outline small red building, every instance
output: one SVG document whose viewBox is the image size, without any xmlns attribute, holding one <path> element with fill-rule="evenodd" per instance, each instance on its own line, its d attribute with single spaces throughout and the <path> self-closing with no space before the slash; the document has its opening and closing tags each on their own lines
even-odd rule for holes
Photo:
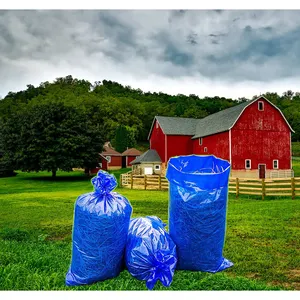
<svg viewBox="0 0 300 300">
<path fill-rule="evenodd" d="M 294 132 L 281 111 L 277 107 L 264 97 L 260 97 L 256 100 L 248 101 L 200 119 L 165 117 L 156 116 L 153 121 L 148 138 L 150 142 L 150 149 L 156 149 L 163 163 L 167 163 L 170 157 L 174 156 L 195 154 L 204 155 L 212 154 L 218 157 L 228 160 L 231 164 L 231 176 L 240 177 L 255 177 L 266 178 L 272 176 L 290 176 L 292 167 L 291 158 L 291 132 Z"/>
<path fill-rule="evenodd" d="M 122 168 L 122 154 L 118 152 L 111 146 L 110 142 L 106 142 L 103 147 L 103 152 L 99 153 L 100 157 L 99 167 L 91 169 L 90 172 L 92 174 L 96 174 L 100 169 L 105 170 L 113 170 Z"/>
<path fill-rule="evenodd" d="M 122 168 L 131 167 L 130 163 L 142 154 L 140 151 L 134 148 L 132 148 L 125 150 L 122 154 Z"/>
<path fill-rule="evenodd" d="M 122 168 L 122 154 L 118 152 L 113 148 L 109 142 L 106 142 L 103 148 L 104 151 L 100 153 L 101 159 L 101 166 L 100 164 L 101 169 L 105 170 L 109 170 L 118 169 Z"/>
</svg>

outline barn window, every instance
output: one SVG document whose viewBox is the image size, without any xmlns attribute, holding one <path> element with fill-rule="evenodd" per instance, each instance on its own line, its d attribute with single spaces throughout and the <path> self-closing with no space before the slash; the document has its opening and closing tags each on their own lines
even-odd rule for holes
<svg viewBox="0 0 300 300">
<path fill-rule="evenodd" d="M 199 145 L 202 145 L 203 143 L 203 138 L 201 136 L 199 139 Z"/>
<path fill-rule="evenodd" d="M 273 160 L 273 169 L 278 169 L 278 160 Z"/>
<path fill-rule="evenodd" d="M 160 170 L 160 165 L 155 165 L 155 170 Z"/>
<path fill-rule="evenodd" d="M 263 111 L 264 109 L 264 103 L 261 101 L 259 101 L 258 104 L 258 110 Z"/>
<path fill-rule="evenodd" d="M 106 156 L 107 162 L 110 163 L 111 161 L 111 156 Z"/>
<path fill-rule="evenodd" d="M 160 127 L 159 126 L 157 120 L 156 123 L 156 128 Z"/>
<path fill-rule="evenodd" d="M 245 162 L 245 169 L 251 169 L 251 160 L 250 159 L 246 159 Z"/>
<path fill-rule="evenodd" d="M 207 152 L 207 147 L 204 147 L 204 152 Z"/>
</svg>

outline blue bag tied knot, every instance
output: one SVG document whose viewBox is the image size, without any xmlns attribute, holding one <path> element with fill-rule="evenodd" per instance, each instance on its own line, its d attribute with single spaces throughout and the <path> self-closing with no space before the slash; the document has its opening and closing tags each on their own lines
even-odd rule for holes
<svg viewBox="0 0 300 300">
<path fill-rule="evenodd" d="M 176 257 L 173 256 L 175 255 L 170 255 L 170 251 L 159 250 L 154 254 L 154 259 L 153 257 L 152 262 L 153 268 L 151 269 L 149 278 L 146 281 L 146 285 L 148 289 L 152 290 L 154 287 L 157 281 L 160 280 L 162 284 L 166 287 L 170 286 L 173 277 L 174 271 L 174 266 L 176 265 L 177 261 Z"/>
<path fill-rule="evenodd" d="M 112 174 L 110 174 L 102 170 L 99 170 L 96 176 L 92 178 L 91 182 L 94 187 L 96 193 L 102 194 L 107 194 L 114 190 L 115 189 L 117 185 L 117 181 L 114 175 Z"/>
<path fill-rule="evenodd" d="M 144 280 L 148 289 L 152 290 L 158 280 L 165 286 L 167 287 L 171 285 L 177 262 L 176 246 L 175 244 L 169 235 L 164 229 L 166 225 L 157 216 L 149 216 L 147 217 L 143 217 L 131 219 L 129 227 L 126 249 L 125 260 L 126 265 L 131 275 L 140 280 Z"/>
</svg>

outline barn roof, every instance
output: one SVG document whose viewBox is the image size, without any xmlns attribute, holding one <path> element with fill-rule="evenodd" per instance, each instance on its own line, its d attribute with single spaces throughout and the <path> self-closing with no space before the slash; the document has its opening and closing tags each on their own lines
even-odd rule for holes
<svg viewBox="0 0 300 300">
<path fill-rule="evenodd" d="M 123 155 L 112 148 L 108 146 L 104 145 L 106 146 L 103 146 L 103 150 L 105 151 L 101 152 L 101 155 L 106 156 L 106 155 L 111 156 L 121 156 Z"/>
<path fill-rule="evenodd" d="M 210 115 L 202 119 L 199 119 L 196 128 L 194 135 L 192 139 L 206 136 L 217 133 L 223 132 L 229 130 L 234 124 L 246 106 L 255 101 L 256 100 L 251 100 L 253 101 L 248 101 L 232 107 L 220 111 L 216 113 Z"/>
<path fill-rule="evenodd" d="M 122 156 L 137 156 L 141 155 L 141 152 L 138 150 L 134 148 L 132 148 L 125 150 L 122 154 Z"/>
<path fill-rule="evenodd" d="M 182 118 L 172 117 L 166 117 L 156 116 L 152 124 L 148 138 L 149 140 L 152 131 L 155 119 L 157 120 L 163 130 L 164 134 L 171 135 L 193 135 L 192 139 L 198 138 L 226 131 L 232 128 L 237 121 L 239 117 L 247 106 L 258 100 L 262 98 L 272 105 L 274 108 L 278 110 L 286 122 L 292 132 L 294 132 L 293 130 L 280 110 L 271 102 L 267 99 L 262 96 L 258 98 L 250 101 L 244 102 L 238 105 L 225 109 L 201 119 Z"/>
<path fill-rule="evenodd" d="M 174 117 L 170 117 L 156 116 L 152 124 L 150 131 L 149 138 L 153 128 L 155 119 L 157 120 L 160 126 L 164 133 L 164 134 L 171 135 L 189 135 L 193 136 L 195 133 L 196 126 L 199 119 L 188 118 Z"/>
<path fill-rule="evenodd" d="M 144 162 L 155 163 L 160 163 L 162 162 L 156 150 L 150 149 L 138 157 L 129 164 L 139 164 Z"/>
</svg>

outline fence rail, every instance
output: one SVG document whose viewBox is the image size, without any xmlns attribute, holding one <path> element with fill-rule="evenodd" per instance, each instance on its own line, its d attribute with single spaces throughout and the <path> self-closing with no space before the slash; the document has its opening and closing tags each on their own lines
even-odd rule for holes
<svg viewBox="0 0 300 300">
<path fill-rule="evenodd" d="M 155 190 L 168 190 L 169 186 L 168 180 L 165 177 L 157 175 L 135 175 L 130 172 L 122 174 L 121 175 L 121 186 L 124 187 L 128 187 L 132 189 L 136 189 Z"/>
<path fill-rule="evenodd" d="M 266 196 L 284 196 L 294 198 L 300 196 L 300 177 L 293 177 L 291 178 L 283 178 L 261 179 L 253 179 L 231 178 L 229 180 L 229 193 L 234 193 L 238 199 L 241 194 L 250 195 L 254 195 L 261 196 L 263 201 Z"/>
<path fill-rule="evenodd" d="M 232 178 L 229 179 L 229 183 L 228 190 L 230 194 L 235 194 L 237 198 L 241 195 L 252 195 L 261 196 L 262 200 L 264 200 L 266 196 L 280 196 L 291 197 L 293 200 L 296 197 L 300 197 L 300 177 L 295 177 L 291 178 L 278 178 L 266 179 Z M 165 177 L 157 175 L 135 175 L 130 172 L 127 173 L 121 174 L 121 186 L 133 189 L 158 190 L 168 190 L 169 186 L 168 180 Z"/>
</svg>

